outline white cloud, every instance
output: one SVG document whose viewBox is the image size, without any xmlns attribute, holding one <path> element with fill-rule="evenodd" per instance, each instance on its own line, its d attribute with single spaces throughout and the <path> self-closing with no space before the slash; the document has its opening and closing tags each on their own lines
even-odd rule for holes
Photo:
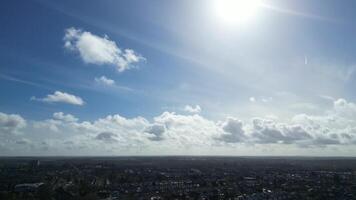
<svg viewBox="0 0 356 200">
<path fill-rule="evenodd" d="M 250 97 L 249 100 L 251 102 L 256 102 L 256 101 L 255 97 Z"/>
<path fill-rule="evenodd" d="M 238 120 L 239 119 L 229 117 L 222 125 L 222 128 L 225 133 L 223 134 L 218 138 L 216 139 L 229 143 L 237 143 L 241 142 L 246 139 L 245 131 L 243 129 L 243 125 L 242 121 Z"/>
<path fill-rule="evenodd" d="M 253 154 L 264 154 L 263 150 L 256 152 L 247 149 L 260 147 L 264 149 L 271 148 L 280 155 L 289 154 L 285 151 L 291 148 L 295 149 L 294 155 L 308 153 L 304 148 L 313 149 L 321 154 L 328 151 L 337 153 L 336 149 L 356 149 L 356 119 L 353 114 L 354 104 L 343 99 L 335 101 L 328 111 L 321 115 L 311 115 L 301 114 L 283 122 L 278 119 L 254 118 L 250 120 L 243 121 L 237 118 L 229 117 L 221 121 L 208 119 L 198 114 L 177 114 L 173 112 L 165 112 L 151 119 L 142 117 L 126 118 L 120 115 L 111 115 L 91 121 L 81 121 L 72 115 L 60 112 L 54 113 L 52 119 L 27 121 L 18 115 L 11 115 L 0 113 L 0 132 L 18 132 L 24 134 L 10 134 L 13 138 L 1 139 L 0 146 L 19 152 L 58 154 L 72 155 L 77 154 L 105 155 L 109 153 L 126 154 L 160 154 L 164 153 L 171 154 L 197 154 L 201 153 L 214 154 L 220 149 L 222 154 L 234 154 L 238 150 Z M 29 151 L 24 151 L 22 146 L 29 146 Z M 7 134 L 0 134 L 1 138 Z M 42 152 L 45 147 L 46 151 Z"/>
<path fill-rule="evenodd" d="M 356 120 L 356 104 L 347 102 L 345 99 L 339 99 L 335 101 L 334 102 L 334 106 L 335 114 L 336 114 L 342 117 L 347 118 L 355 118 Z"/>
<path fill-rule="evenodd" d="M 21 117 L 20 115 L 12 114 L 7 114 L 0 112 L 0 134 L 3 133 L 13 133 L 25 127 L 26 125 L 26 120 Z"/>
<path fill-rule="evenodd" d="M 146 128 L 145 132 L 150 133 L 148 134 L 152 134 L 152 137 L 149 137 L 150 140 L 155 141 L 159 141 L 164 139 L 163 136 L 163 135 L 166 130 L 165 126 L 161 124 L 154 124 Z"/>
<path fill-rule="evenodd" d="M 36 121 L 32 123 L 33 128 L 35 129 L 42 130 L 40 129 L 50 132 L 56 132 L 56 133 L 60 132 L 59 127 L 62 123 L 62 121 L 52 119 L 49 119 L 41 121 Z"/>
<path fill-rule="evenodd" d="M 101 132 L 103 133 L 99 133 L 95 138 L 95 139 L 110 143 L 114 142 L 118 142 L 117 141 L 115 138 L 116 135 L 114 133 L 108 132 Z"/>
<path fill-rule="evenodd" d="M 74 122 L 78 121 L 78 119 L 72 115 L 70 114 L 65 114 L 62 112 L 57 112 L 53 114 L 53 118 L 58 120 L 62 120 L 68 122 Z"/>
<path fill-rule="evenodd" d="M 75 105 L 84 105 L 85 102 L 80 97 L 67 93 L 59 91 L 56 91 L 52 94 L 48 94 L 46 97 L 42 98 L 31 97 L 31 100 L 35 100 L 50 103 L 65 103 Z"/>
<path fill-rule="evenodd" d="M 297 144 L 301 141 L 304 141 L 312 139 L 312 137 L 301 125 L 292 124 L 276 123 L 274 120 L 256 118 L 252 120 L 252 126 L 250 130 L 249 129 L 251 142 L 257 143 L 268 144 L 270 143 L 275 144 Z"/>
<path fill-rule="evenodd" d="M 100 76 L 102 77 L 97 77 L 94 79 L 96 83 L 109 86 L 115 85 L 115 81 L 106 77 L 107 76 Z"/>
<path fill-rule="evenodd" d="M 195 107 L 188 105 L 187 105 L 184 107 L 184 111 L 191 113 L 200 113 L 201 111 L 201 107 L 198 105 L 195 106 Z"/>
<path fill-rule="evenodd" d="M 110 40 L 108 36 L 101 37 L 93 34 L 89 32 L 78 29 L 72 27 L 67 29 L 65 33 L 64 40 L 65 44 L 63 45 L 69 50 L 78 52 L 83 61 L 86 63 L 101 65 L 106 64 L 115 65 L 118 71 L 122 72 L 133 67 L 133 65 L 145 60 L 145 58 L 141 56 L 131 49 L 127 49 L 121 50 L 117 45 L 115 41 Z"/>
<path fill-rule="evenodd" d="M 179 115 L 173 112 L 165 112 L 160 115 L 154 118 L 154 123 L 163 125 L 166 130 L 164 133 L 164 142 L 167 146 L 186 147 L 202 147 L 202 148 L 213 145 L 214 141 L 213 138 L 218 137 L 222 129 L 213 121 L 207 119 L 197 114 L 191 115 Z"/>
</svg>

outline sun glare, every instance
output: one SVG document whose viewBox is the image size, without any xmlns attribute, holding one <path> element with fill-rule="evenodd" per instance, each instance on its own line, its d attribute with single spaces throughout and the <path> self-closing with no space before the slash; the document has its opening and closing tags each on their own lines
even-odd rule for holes
<svg viewBox="0 0 356 200">
<path fill-rule="evenodd" d="M 259 0 L 214 0 L 214 2 L 213 6 L 217 16 L 225 23 L 233 25 L 236 24 L 242 24 L 246 23 L 252 19 L 256 14 L 258 10 L 260 4 Z"/>
</svg>

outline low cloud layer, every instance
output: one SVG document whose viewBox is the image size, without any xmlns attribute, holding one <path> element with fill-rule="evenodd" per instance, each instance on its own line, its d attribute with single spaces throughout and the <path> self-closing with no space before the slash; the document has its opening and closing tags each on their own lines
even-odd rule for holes
<svg viewBox="0 0 356 200">
<path fill-rule="evenodd" d="M 198 114 L 179 114 L 172 112 L 165 112 L 151 119 L 147 119 L 142 117 L 126 118 L 120 115 L 111 115 L 92 121 L 81 121 L 72 115 L 59 112 L 54 113 L 52 118 L 38 121 L 26 120 L 19 115 L 0 113 L 0 136 L 8 140 L 2 139 L 0 145 L 9 152 L 22 154 L 24 148 L 28 154 L 41 152 L 41 149 L 46 148 L 49 154 L 90 154 L 94 155 L 101 154 L 116 154 L 121 155 L 130 154 L 159 154 L 163 152 L 170 154 L 197 154 L 201 153 L 216 154 L 218 150 L 230 154 L 238 154 L 244 149 L 255 148 L 270 149 L 281 149 L 280 154 L 288 148 L 293 148 L 300 152 L 306 148 L 310 150 L 317 149 L 321 151 L 332 147 L 334 152 L 340 147 L 355 148 L 356 142 L 356 113 L 355 104 L 340 99 L 335 101 L 331 108 L 322 115 L 314 116 L 303 114 L 296 115 L 287 122 L 279 122 L 275 120 L 260 118 L 255 118 L 245 121 L 232 117 L 216 121 L 208 119 Z M 15 133 L 12 138 L 6 137 L 10 133 Z M 250 154 L 258 153 L 257 151 Z"/>
<path fill-rule="evenodd" d="M 104 65 L 114 65 L 119 72 L 122 72 L 131 68 L 136 64 L 146 59 L 131 49 L 120 49 L 115 41 L 110 40 L 108 36 L 101 37 L 90 32 L 79 29 L 73 27 L 66 29 L 64 39 L 64 47 L 69 50 L 74 52 L 78 52 L 81 58 L 84 62 L 89 64 Z"/>
</svg>

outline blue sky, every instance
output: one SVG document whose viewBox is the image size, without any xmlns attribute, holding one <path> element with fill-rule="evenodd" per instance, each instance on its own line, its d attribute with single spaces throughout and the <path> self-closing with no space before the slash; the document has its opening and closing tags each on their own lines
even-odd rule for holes
<svg viewBox="0 0 356 200">
<path fill-rule="evenodd" d="M 0 148 L 3 155 L 72 155 L 74 151 L 79 155 L 153 155 L 161 154 L 228 155 L 328 155 L 355 156 L 356 132 L 356 94 L 353 87 L 356 83 L 355 53 L 356 48 L 354 19 L 356 2 L 349 0 L 341 2 L 325 0 L 259 0 L 245 22 L 235 22 L 243 17 L 238 11 L 248 10 L 244 3 L 238 4 L 231 17 L 217 12 L 216 6 L 228 4 L 229 0 L 166 1 L 162 0 L 148 1 L 139 0 L 121 1 L 83 1 L 5 0 L 0 9 L 0 89 L 2 93 L 0 100 Z"/>
</svg>

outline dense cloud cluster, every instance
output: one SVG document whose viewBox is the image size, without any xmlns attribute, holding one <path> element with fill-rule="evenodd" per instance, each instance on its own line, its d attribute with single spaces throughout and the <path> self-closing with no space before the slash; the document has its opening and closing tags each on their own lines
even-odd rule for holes
<svg viewBox="0 0 356 200">
<path fill-rule="evenodd" d="M 117 140 L 115 138 L 116 135 L 114 133 L 108 132 L 101 132 L 103 133 L 99 133 L 95 138 L 95 139 L 100 140 L 102 141 L 111 143 L 112 142 L 116 142 Z"/>
<path fill-rule="evenodd" d="M 135 154 L 135 150 L 157 148 L 176 149 L 187 149 L 192 148 L 209 149 L 221 146 L 231 148 L 247 145 L 273 145 L 288 146 L 292 145 L 297 148 L 314 147 L 323 148 L 334 145 L 356 145 L 356 122 L 354 117 L 356 113 L 355 104 L 340 99 L 335 101 L 333 107 L 323 115 L 313 116 L 302 114 L 294 116 L 290 121 L 284 123 L 262 118 L 254 118 L 249 121 L 243 121 L 237 118 L 229 117 L 222 121 L 214 121 L 197 114 L 179 114 L 172 112 L 165 112 L 150 120 L 142 117 L 128 118 L 118 115 L 112 115 L 92 121 L 81 121 L 72 115 L 59 112 L 54 113 L 52 118 L 38 121 L 27 121 L 19 115 L 0 113 L 0 129 L 2 138 L 12 133 L 13 137 L 7 137 L 8 142 L 0 144 L 2 148 L 16 150 L 16 148 L 30 148 L 33 152 L 37 149 L 46 149 L 56 151 L 78 152 L 86 150 L 90 150 L 93 155 L 97 152 L 119 152 L 123 150 Z"/>
<path fill-rule="evenodd" d="M 145 131 L 146 132 L 153 135 L 149 138 L 150 140 L 155 141 L 160 141 L 164 139 L 163 135 L 166 130 L 165 126 L 160 124 L 154 124 L 152 125 L 147 127 Z"/>
<path fill-rule="evenodd" d="M 310 134 L 305 131 L 300 125 L 289 125 L 285 124 L 277 123 L 271 120 L 261 119 L 254 119 L 252 122 L 253 126 L 252 133 L 253 138 L 259 143 L 283 143 L 287 144 L 296 143 L 299 141 L 307 140 L 311 138 Z"/>
<path fill-rule="evenodd" d="M 241 142 L 245 139 L 246 139 L 245 131 L 243 129 L 243 125 L 242 121 L 239 120 L 234 118 L 229 118 L 223 123 L 222 128 L 225 133 L 219 138 L 219 139 L 225 142 L 230 143 L 236 143 Z"/>
</svg>

